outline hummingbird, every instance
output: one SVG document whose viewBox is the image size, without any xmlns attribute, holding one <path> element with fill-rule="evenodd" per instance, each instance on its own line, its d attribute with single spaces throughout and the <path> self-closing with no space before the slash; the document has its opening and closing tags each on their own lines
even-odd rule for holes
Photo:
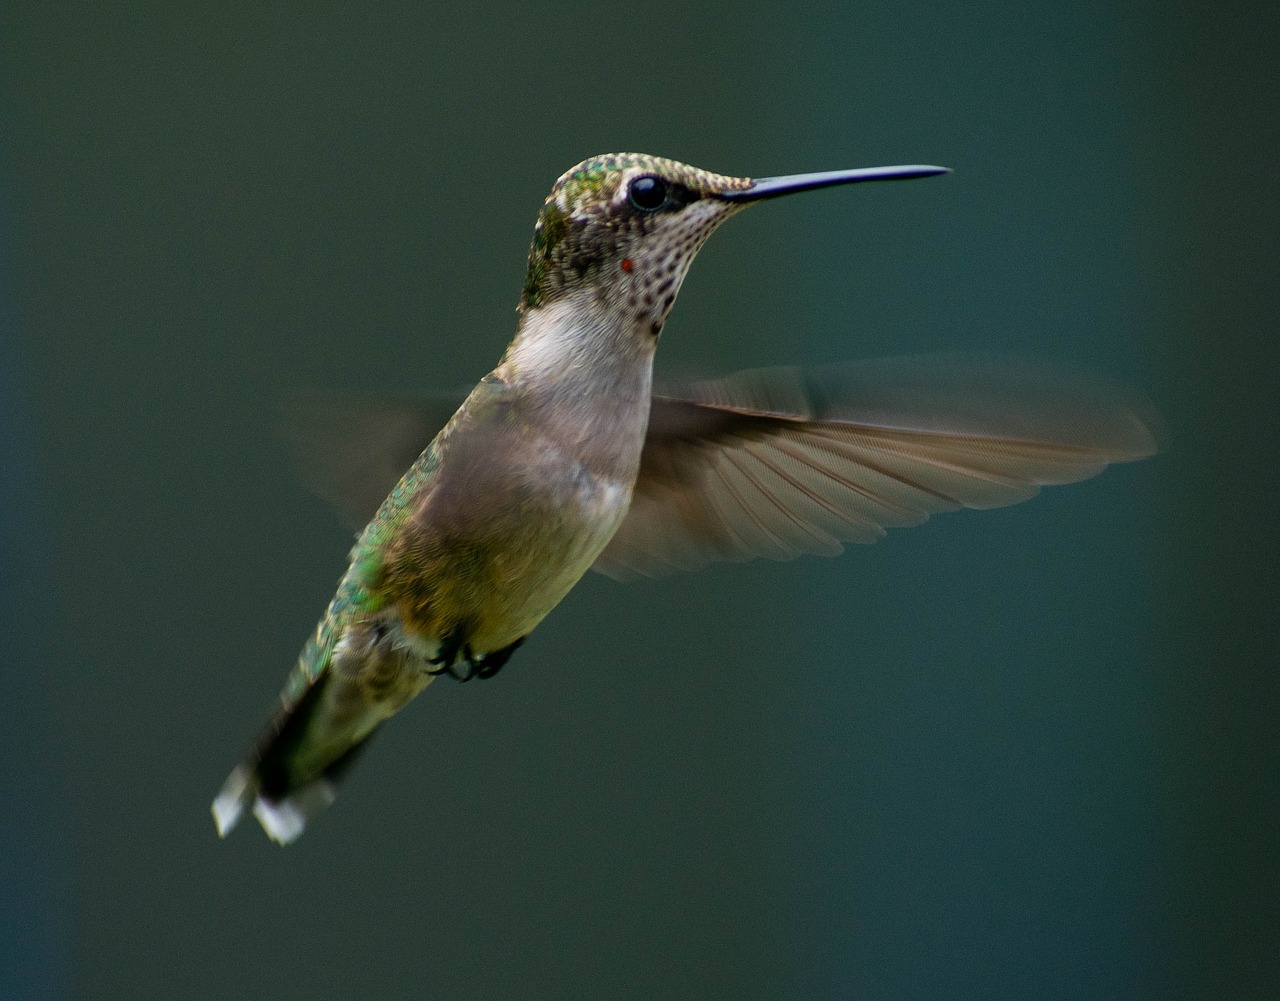
<svg viewBox="0 0 1280 1001">
<path fill-rule="evenodd" d="M 844 542 L 874 542 L 888 527 L 918 524 L 937 511 L 998 506 L 1028 499 L 1043 485 L 1072 482 L 1155 451 L 1150 417 L 1118 395 L 1010 363 L 992 368 L 947 361 L 860 369 L 762 369 L 654 395 L 653 362 L 661 332 L 692 261 L 713 230 L 754 202 L 838 185 L 948 174 L 947 168 L 922 165 L 865 168 L 754 179 L 720 175 L 657 156 L 626 153 L 590 157 L 558 178 L 536 220 L 514 337 L 495 369 L 483 378 L 434 436 L 416 440 L 413 459 L 357 537 L 346 573 L 284 687 L 280 705 L 257 745 L 232 772 L 211 806 L 219 835 L 226 837 L 249 807 L 271 839 L 288 845 L 334 797 L 337 786 L 373 733 L 439 676 L 491 679 L 590 568 L 617 577 L 692 568 L 717 560 L 838 553 Z M 362 492 L 386 490 L 379 476 L 359 472 Z"/>
</svg>

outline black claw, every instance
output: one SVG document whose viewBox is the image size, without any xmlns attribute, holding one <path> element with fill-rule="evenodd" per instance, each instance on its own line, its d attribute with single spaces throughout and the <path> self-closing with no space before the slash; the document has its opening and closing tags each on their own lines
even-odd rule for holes
<svg viewBox="0 0 1280 1001">
<path fill-rule="evenodd" d="M 437 656 L 427 661 L 436 667 L 426 672 L 434 676 L 447 674 L 460 682 L 466 682 L 473 678 L 488 679 L 496 675 L 507 662 L 516 649 L 524 643 L 524 636 L 508 646 L 481 656 L 475 656 L 469 644 L 463 642 L 459 636 L 449 636 L 442 641 Z M 458 670 L 459 660 L 467 665 L 465 672 Z"/>
<path fill-rule="evenodd" d="M 524 642 L 527 637 L 522 637 L 510 645 L 482 656 L 477 663 L 473 660 L 472 664 L 475 669 L 475 676 L 481 679 L 488 679 L 496 675 L 507 662 L 511 656 Z"/>
<path fill-rule="evenodd" d="M 435 670 L 428 669 L 427 673 L 434 676 L 446 673 L 458 680 L 463 681 L 468 680 L 471 675 L 471 671 L 463 678 L 455 670 L 455 665 L 464 646 L 463 641 L 460 635 L 451 635 L 443 638 L 436 657 L 428 659 L 428 663 L 436 666 Z M 468 650 L 465 656 L 469 664 L 472 662 Z"/>
</svg>

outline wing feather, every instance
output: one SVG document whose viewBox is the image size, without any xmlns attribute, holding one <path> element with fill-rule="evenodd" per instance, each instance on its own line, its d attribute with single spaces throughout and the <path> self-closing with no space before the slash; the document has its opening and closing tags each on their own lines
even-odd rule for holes
<svg viewBox="0 0 1280 1001">
<path fill-rule="evenodd" d="M 332 505 L 351 529 L 359 531 L 373 516 L 384 499 L 458 408 L 467 394 L 439 394 L 420 400 L 392 400 L 349 393 L 308 391 L 291 394 L 282 407 L 280 432 L 292 451 L 299 476 L 312 492 Z"/>
<path fill-rule="evenodd" d="M 1029 363 L 940 356 L 820 370 L 778 369 L 744 372 L 720 381 L 692 385 L 679 395 L 657 396 L 630 512 L 594 568 L 615 577 L 693 569 L 715 560 L 790 559 L 803 553 L 838 554 L 844 542 L 874 542 L 888 528 L 918 524 L 934 513 L 962 508 L 994 508 L 1030 499 L 1044 485 L 1066 484 L 1094 476 L 1110 463 L 1136 460 L 1155 452 L 1155 412 L 1137 395 L 1099 379 Z"/>
</svg>

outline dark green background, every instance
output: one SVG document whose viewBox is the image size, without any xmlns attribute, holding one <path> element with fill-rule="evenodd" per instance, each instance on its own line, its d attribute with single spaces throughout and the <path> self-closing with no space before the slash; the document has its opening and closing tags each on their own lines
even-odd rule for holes
<svg viewBox="0 0 1280 1001">
<path fill-rule="evenodd" d="M 60 5 L 9 1 L 0 14 L 3 336 L 0 340 L 3 638 L 0 798 L 0 996 L 97 998 L 360 997 L 1108 998 L 1241 997 L 1273 987 L 1276 971 L 1277 326 L 1277 17 L 1269 5 L 914 3 L 794 11 L 786 5 L 432 5 Z M 279 398 L 300 386 L 405 392 L 472 382 L 492 366 L 509 337 L 534 213 L 557 174 L 586 155 L 614 150 L 652 151 L 725 172 L 759 175 L 896 162 L 942 162 L 953 177 L 812 194 L 757 208 L 716 236 L 696 265 L 665 334 L 659 371 L 715 373 L 743 366 L 958 349 L 1028 352 L 1111 371 L 1146 389 L 1169 420 L 1167 454 L 1004 511 L 946 516 L 833 561 L 757 564 L 626 586 L 589 577 L 494 683 L 437 686 L 378 739 L 334 807 L 293 850 L 280 851 L 252 828 L 218 843 L 207 803 L 260 723 L 343 567 L 348 534 L 296 481 L 271 426 Z"/>
</svg>

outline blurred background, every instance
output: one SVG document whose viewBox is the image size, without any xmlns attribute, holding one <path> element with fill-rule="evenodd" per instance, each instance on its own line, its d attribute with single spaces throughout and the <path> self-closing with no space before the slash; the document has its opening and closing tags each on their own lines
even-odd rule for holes
<svg viewBox="0 0 1280 1001">
<path fill-rule="evenodd" d="M 41 4 L 11 0 L 0 11 L 0 697 L 0 996 L 7 998 L 447 997 L 452 998 L 1100 998 L 1251 997 L 1276 983 L 1277 443 L 1277 16 L 1274 6 L 1136 3 L 836 5 L 802 14 L 778 3 L 601 5 Z M 619 149 L 660 153 L 723 172 L 757 175 L 903 162 L 948 164 L 949 178 L 812 194 L 755 208 L 714 237 L 694 267 L 662 340 L 660 375 L 946 350 L 1028 353 L 1111 372 L 1148 392 L 1169 422 L 1166 453 L 1008 510 L 948 515 L 832 560 L 748 564 L 626 586 L 590 575 L 494 682 L 436 686 L 376 740 L 333 808 L 289 851 L 270 845 L 253 824 L 218 842 L 207 804 L 260 725 L 345 565 L 348 531 L 299 485 L 273 423 L 282 397 L 308 386 L 399 394 L 474 383 L 508 342 L 535 212 L 557 174 L 587 155 Z"/>
</svg>

